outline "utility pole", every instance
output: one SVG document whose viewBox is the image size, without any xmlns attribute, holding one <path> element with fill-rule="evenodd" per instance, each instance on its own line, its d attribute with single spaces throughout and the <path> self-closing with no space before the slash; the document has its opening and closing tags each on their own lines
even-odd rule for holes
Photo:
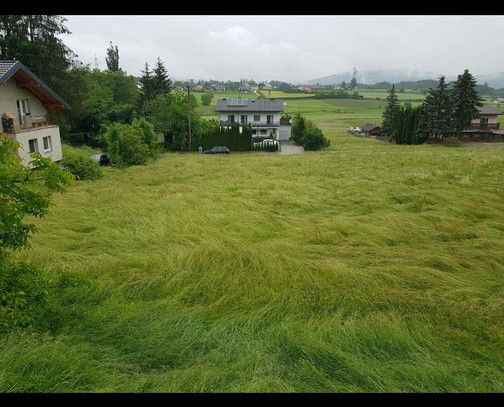
<svg viewBox="0 0 504 407">
<path fill-rule="evenodd" d="M 191 149 L 191 108 L 190 91 L 190 87 L 188 84 L 187 88 L 188 102 L 188 126 L 189 144 L 189 152 Z"/>
</svg>

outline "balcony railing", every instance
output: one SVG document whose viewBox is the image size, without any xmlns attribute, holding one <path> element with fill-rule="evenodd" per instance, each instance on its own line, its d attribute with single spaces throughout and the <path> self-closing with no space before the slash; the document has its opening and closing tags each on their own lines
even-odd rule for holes
<svg viewBox="0 0 504 407">
<path fill-rule="evenodd" d="M 280 121 L 264 122 L 251 122 L 245 123 L 237 122 L 223 121 L 219 121 L 219 125 L 222 126 L 232 126 L 230 125 L 236 124 L 243 125 L 250 124 L 252 128 L 263 127 L 275 127 L 280 125 Z"/>
<path fill-rule="evenodd" d="M 25 123 L 19 124 L 18 120 L 10 116 L 5 117 L 5 113 L 2 117 L 2 124 L 5 132 L 10 133 L 15 133 L 28 131 L 37 129 L 43 127 L 52 126 L 53 124 L 49 122 L 45 116 L 33 116 L 35 117 L 27 116 L 25 118 Z"/>
<path fill-rule="evenodd" d="M 471 123 L 470 129 L 499 129 L 500 125 L 500 123 Z"/>
</svg>

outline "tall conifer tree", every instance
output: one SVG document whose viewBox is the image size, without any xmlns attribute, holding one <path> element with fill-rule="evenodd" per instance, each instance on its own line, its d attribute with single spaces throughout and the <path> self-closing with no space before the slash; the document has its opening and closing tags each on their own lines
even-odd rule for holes
<svg viewBox="0 0 504 407">
<path fill-rule="evenodd" d="M 152 81 L 153 85 L 153 89 L 155 96 L 161 93 L 170 92 L 172 86 L 172 82 L 168 75 L 167 71 L 163 63 L 159 57 L 158 58 L 156 65 L 153 71 L 153 79 Z"/>
<path fill-rule="evenodd" d="M 394 84 L 389 91 L 388 95 L 386 99 L 387 101 L 387 105 L 383 113 L 382 118 L 382 132 L 388 136 L 391 136 L 392 132 L 394 128 L 393 123 L 394 125 L 394 119 L 400 106 L 399 105 L 398 98 L 396 94 Z"/>
<path fill-rule="evenodd" d="M 459 75 L 457 80 L 454 83 L 453 91 L 452 95 L 453 99 L 453 120 L 452 124 L 457 136 L 462 131 L 468 127 L 469 127 L 471 120 L 478 117 L 478 111 L 477 106 L 481 106 L 481 100 L 476 89 L 476 81 L 472 74 L 469 73 L 468 69 L 465 69 L 463 74 Z"/>
<path fill-rule="evenodd" d="M 429 90 L 424 102 L 422 114 L 419 125 L 419 132 L 426 137 L 430 137 L 442 139 L 450 135 L 453 130 L 452 126 L 453 104 L 453 99 L 447 87 L 444 75 L 439 80 L 437 87 Z"/>
<path fill-rule="evenodd" d="M 119 65 L 119 51 L 117 46 L 113 46 L 112 42 L 110 42 L 110 45 L 108 49 L 107 48 L 107 53 L 106 62 L 108 70 L 112 72 L 116 72 L 120 70 Z"/>
</svg>

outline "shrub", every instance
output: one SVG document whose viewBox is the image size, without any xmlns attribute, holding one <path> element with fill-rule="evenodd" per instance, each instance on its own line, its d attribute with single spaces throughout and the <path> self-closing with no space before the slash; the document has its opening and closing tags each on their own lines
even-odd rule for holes
<svg viewBox="0 0 504 407">
<path fill-rule="evenodd" d="M 292 137 L 296 144 L 301 144 L 304 134 L 306 125 L 305 120 L 305 119 L 299 112 L 294 116 L 293 123 L 291 129 L 291 131 Z"/>
<path fill-rule="evenodd" d="M 292 137 L 296 143 L 302 145 L 306 150 L 311 151 L 317 150 L 328 147 L 331 141 L 326 138 L 321 130 L 312 122 L 306 119 L 299 113 L 297 113 L 294 118 L 291 131 Z"/>
<path fill-rule="evenodd" d="M 305 150 L 309 151 L 313 151 L 322 149 L 328 147 L 330 144 L 330 140 L 328 140 L 320 129 L 314 126 L 308 126 L 303 137 L 302 144 Z"/>
<path fill-rule="evenodd" d="M 0 260 L 0 332 L 15 327 L 24 327 L 32 324 L 36 315 L 40 314 L 44 310 L 47 293 L 47 282 L 35 267 L 26 263 L 11 263 Z"/>
<path fill-rule="evenodd" d="M 112 163 L 120 167 L 135 165 L 145 165 L 148 159 L 151 154 L 148 145 L 143 142 L 143 134 L 139 129 L 127 124 L 114 123 L 109 125 L 103 136 L 106 145 L 106 149 L 108 153 Z"/>
<path fill-rule="evenodd" d="M 232 151 L 247 151 L 252 150 L 252 130 L 250 125 L 245 125 L 241 126 L 237 124 L 230 126 L 230 128 L 221 127 L 214 121 L 207 121 L 204 125 L 202 121 L 196 129 L 192 146 L 193 149 L 197 149 L 198 145 L 202 145 L 203 149 L 208 149 L 217 146 L 226 146 Z"/>
<path fill-rule="evenodd" d="M 142 140 L 148 147 L 152 157 L 156 157 L 159 152 L 159 145 L 153 124 L 144 118 L 139 119 L 133 119 L 132 127 L 140 131 Z"/>
<path fill-rule="evenodd" d="M 205 106 L 209 106 L 214 96 L 212 93 L 206 93 L 201 96 L 202 105 Z"/>
<path fill-rule="evenodd" d="M 456 137 L 452 136 L 449 137 L 443 140 L 442 145 L 446 146 L 447 147 L 460 147 L 463 145 L 461 141 Z"/>
<path fill-rule="evenodd" d="M 72 174 L 79 180 L 95 180 L 103 176 L 102 171 L 98 163 L 88 156 L 82 153 L 71 153 L 64 156 L 63 163 L 68 171 Z"/>
</svg>

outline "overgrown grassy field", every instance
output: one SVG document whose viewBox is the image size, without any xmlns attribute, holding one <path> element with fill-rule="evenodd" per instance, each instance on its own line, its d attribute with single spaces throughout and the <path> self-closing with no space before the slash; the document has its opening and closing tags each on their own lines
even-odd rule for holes
<svg viewBox="0 0 504 407">
<path fill-rule="evenodd" d="M 320 126 L 333 141 L 329 150 L 288 156 L 266 153 L 234 154 L 227 156 L 199 156 L 195 154 L 166 154 L 150 165 L 119 170 L 109 168 L 101 181 L 81 182 L 55 197 L 49 216 L 37 222 L 39 233 L 32 239 L 32 247 L 19 256 L 42 267 L 54 281 L 51 331 L 21 330 L 0 338 L 0 391 L 240 391 L 447 392 L 504 391 L 504 190 L 504 148 L 449 148 L 438 146 L 398 146 L 344 134 L 348 126 L 380 121 L 381 108 L 373 104 L 352 105 L 328 100 L 294 100 L 286 103 L 288 112 L 301 111 Z"/>
</svg>

